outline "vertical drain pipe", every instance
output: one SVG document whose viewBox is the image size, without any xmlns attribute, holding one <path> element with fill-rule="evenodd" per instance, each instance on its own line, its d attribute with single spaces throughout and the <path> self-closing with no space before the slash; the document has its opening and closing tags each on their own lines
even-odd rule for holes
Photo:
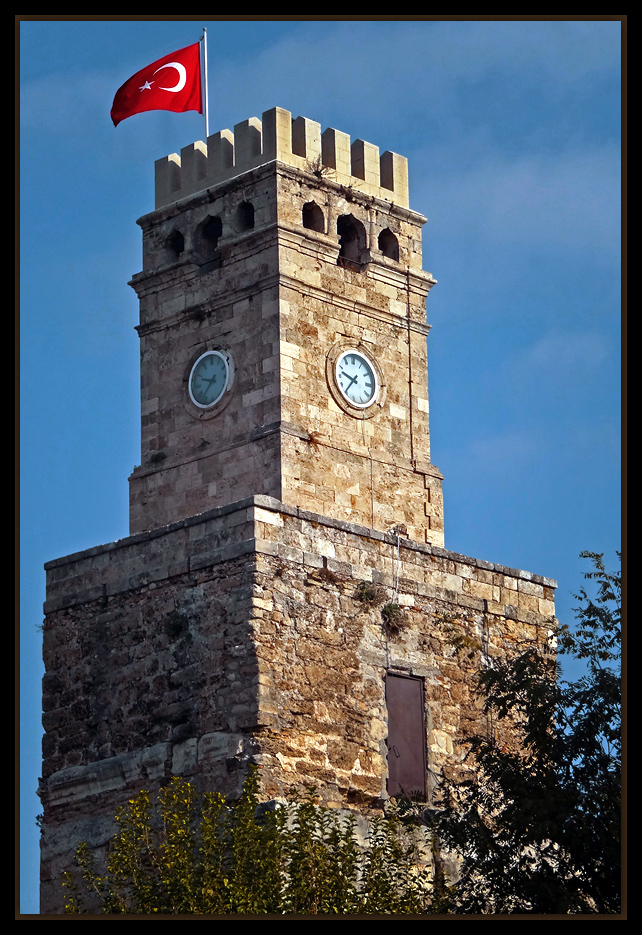
<svg viewBox="0 0 642 935">
<path fill-rule="evenodd" d="M 410 460 L 414 467 L 414 450 L 413 427 L 413 417 L 412 404 L 413 400 L 412 393 L 412 363 L 411 340 L 410 315 L 410 268 L 407 266 L 407 327 L 408 353 L 408 373 L 409 395 L 409 423 L 410 445 Z"/>
<path fill-rule="evenodd" d="M 397 541 L 396 571 L 395 576 L 395 591 L 393 601 L 396 604 L 398 601 L 399 581 L 400 561 L 400 538 L 399 531 L 395 529 L 395 533 Z"/>
</svg>

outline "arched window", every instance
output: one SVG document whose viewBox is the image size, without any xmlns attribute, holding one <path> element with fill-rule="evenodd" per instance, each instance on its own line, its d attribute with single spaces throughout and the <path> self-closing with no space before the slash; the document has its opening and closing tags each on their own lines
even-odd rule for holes
<svg viewBox="0 0 642 935">
<path fill-rule="evenodd" d="M 195 239 L 199 256 L 202 263 L 206 264 L 216 260 L 220 263 L 220 259 L 217 249 L 218 242 L 222 234 L 222 222 L 219 216 L 210 216 L 203 222 L 199 228 Z"/>
<path fill-rule="evenodd" d="M 397 237 L 387 228 L 380 232 L 378 239 L 378 246 L 382 254 L 386 257 L 398 262 L 399 258 L 399 246 Z"/>
<path fill-rule="evenodd" d="M 174 229 L 167 239 L 167 244 L 170 250 L 175 257 L 179 256 L 183 253 L 185 244 L 184 243 L 184 236 L 178 229 Z"/>
<path fill-rule="evenodd" d="M 320 207 L 314 201 L 304 204 L 302 211 L 302 219 L 303 227 L 320 233 L 324 233 L 324 216 Z"/>
<path fill-rule="evenodd" d="M 366 244 L 366 234 L 364 225 L 351 215 L 341 215 L 337 221 L 337 233 L 339 237 L 340 249 L 337 264 L 349 269 L 360 271 L 368 259 Z"/>
<path fill-rule="evenodd" d="M 206 242 L 214 250 L 217 248 L 218 241 L 222 234 L 222 223 L 220 217 L 215 216 L 209 218 L 205 223 L 202 229 L 202 240 Z"/>
<path fill-rule="evenodd" d="M 254 207 L 250 202 L 244 201 L 236 208 L 235 222 L 235 226 L 238 232 L 243 232 L 254 228 Z"/>
</svg>

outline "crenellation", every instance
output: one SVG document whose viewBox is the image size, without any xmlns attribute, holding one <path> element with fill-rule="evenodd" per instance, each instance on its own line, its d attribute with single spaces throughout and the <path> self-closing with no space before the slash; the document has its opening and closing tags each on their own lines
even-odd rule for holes
<svg viewBox="0 0 642 935">
<path fill-rule="evenodd" d="M 292 153 L 306 159 L 310 163 L 314 165 L 321 164 L 322 157 L 321 134 L 320 124 L 305 117 L 298 117 L 292 120 L 292 128 L 291 143 Z M 277 159 L 282 157 L 276 155 Z"/>
<path fill-rule="evenodd" d="M 180 183 L 182 189 L 186 188 L 196 191 L 202 190 L 207 174 L 208 151 L 206 145 L 201 141 L 197 141 L 181 149 L 180 158 Z"/>
<path fill-rule="evenodd" d="M 262 124 L 258 118 L 252 117 L 235 125 L 233 137 L 234 141 L 234 168 L 238 174 L 251 168 L 260 163 L 262 154 Z"/>
<path fill-rule="evenodd" d="M 155 204 L 157 208 L 173 203 L 181 197 L 181 159 L 178 154 L 174 153 L 155 161 Z"/>
<path fill-rule="evenodd" d="M 351 174 L 356 178 L 363 180 L 369 185 L 380 188 L 380 165 L 379 148 L 362 140 L 358 139 L 351 144 L 350 155 L 351 153 Z"/>
<path fill-rule="evenodd" d="M 328 128 L 322 134 L 322 163 L 330 169 L 334 169 L 339 177 L 343 177 L 351 175 L 352 162 L 350 148 L 350 136 L 333 128 Z"/>
<path fill-rule="evenodd" d="M 213 187 L 272 160 L 277 160 L 300 170 L 324 177 L 351 190 L 393 202 L 400 207 L 408 207 L 408 183 L 407 160 L 399 155 L 388 151 L 379 156 L 379 148 L 362 140 L 350 141 L 350 136 L 330 127 L 321 133 L 320 124 L 305 117 L 292 118 L 289 112 L 278 107 L 263 113 L 262 120 L 254 117 L 235 125 L 233 133 L 227 129 L 208 136 L 207 142 L 198 141 L 182 149 L 180 156 L 174 153 L 155 162 L 155 209 L 163 208 L 188 196 Z"/>
</svg>

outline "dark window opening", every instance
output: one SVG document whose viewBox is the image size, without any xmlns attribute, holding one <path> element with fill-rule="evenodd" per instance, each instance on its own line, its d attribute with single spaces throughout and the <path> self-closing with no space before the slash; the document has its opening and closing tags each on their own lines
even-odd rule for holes
<svg viewBox="0 0 642 935">
<path fill-rule="evenodd" d="M 303 227 L 320 233 L 324 233 L 324 216 L 320 207 L 314 201 L 304 204 L 302 211 L 302 219 Z"/>
<path fill-rule="evenodd" d="M 388 716 L 388 783 L 387 787 L 389 795 L 394 796 L 404 795 L 413 799 L 426 800 L 426 735 L 424 711 L 424 691 L 423 680 L 415 677 L 395 675 L 387 672 L 386 677 L 386 700 Z"/>
<path fill-rule="evenodd" d="M 170 235 L 167 242 L 169 247 L 177 257 L 184 251 L 184 235 L 176 228 Z"/>
<path fill-rule="evenodd" d="M 210 217 L 202 229 L 202 235 L 203 241 L 211 245 L 211 249 L 215 250 L 217 246 L 218 241 L 222 234 L 222 223 L 220 217 Z"/>
<path fill-rule="evenodd" d="M 399 258 L 399 247 L 397 237 L 387 228 L 382 230 L 378 238 L 378 245 L 380 250 L 384 256 L 398 262 Z"/>
<path fill-rule="evenodd" d="M 244 201 L 238 207 L 236 211 L 236 228 L 238 232 L 243 232 L 254 228 L 254 208 L 252 204 Z"/>
<path fill-rule="evenodd" d="M 220 217 L 214 216 L 206 219 L 199 229 L 196 241 L 201 265 L 210 265 L 214 262 L 220 265 L 220 257 L 217 250 L 218 242 L 222 234 L 222 223 Z"/>
<path fill-rule="evenodd" d="M 339 237 L 340 250 L 337 263 L 345 268 L 360 271 L 368 260 L 366 245 L 366 235 L 364 225 L 351 215 L 343 215 L 338 218 L 337 225 L 337 233 Z"/>
</svg>

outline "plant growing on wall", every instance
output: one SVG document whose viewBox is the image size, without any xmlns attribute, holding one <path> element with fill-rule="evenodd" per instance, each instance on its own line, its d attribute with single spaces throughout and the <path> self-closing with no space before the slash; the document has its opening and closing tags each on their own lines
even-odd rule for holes
<svg viewBox="0 0 642 935">
<path fill-rule="evenodd" d="M 385 589 L 380 585 L 370 581 L 360 581 L 356 588 L 355 596 L 358 601 L 367 605 L 376 606 L 385 602 Z"/>
<path fill-rule="evenodd" d="M 406 616 L 401 606 L 393 601 L 384 605 L 381 610 L 384 627 L 387 633 L 391 635 L 397 634 L 404 626 L 406 622 Z"/>
</svg>

